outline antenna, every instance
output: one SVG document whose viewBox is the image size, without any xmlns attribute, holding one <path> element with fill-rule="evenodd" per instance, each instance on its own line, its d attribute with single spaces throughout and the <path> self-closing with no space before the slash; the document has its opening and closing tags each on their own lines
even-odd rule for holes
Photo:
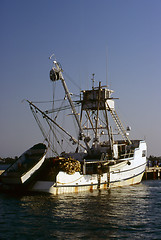
<svg viewBox="0 0 161 240">
<path fill-rule="evenodd" d="M 94 82 L 95 80 L 94 79 L 95 73 L 92 74 L 92 80 L 91 78 L 92 82 L 92 89 L 94 89 Z"/>
<path fill-rule="evenodd" d="M 108 88 L 108 50 L 106 45 L 106 84 Z"/>
</svg>

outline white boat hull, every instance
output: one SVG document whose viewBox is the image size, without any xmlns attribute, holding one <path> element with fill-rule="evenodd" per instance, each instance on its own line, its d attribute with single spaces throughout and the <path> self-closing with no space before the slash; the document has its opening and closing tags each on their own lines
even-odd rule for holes
<svg viewBox="0 0 161 240">
<path fill-rule="evenodd" d="M 32 175 L 40 168 L 43 163 L 45 159 L 45 155 L 46 156 L 45 154 L 38 163 L 29 171 L 22 176 L 20 177 L 14 177 L 16 176 L 10 177 L 4 177 L 3 179 L 3 183 L 8 184 L 23 184 L 30 178 L 31 178 Z"/>
<path fill-rule="evenodd" d="M 25 183 L 30 179 L 32 175 L 34 175 L 36 171 L 40 168 L 43 163 L 44 163 L 46 155 L 46 146 L 41 144 L 37 144 L 31 148 L 21 155 L 15 163 L 8 167 L 4 173 L 2 173 L 1 178 L 2 183 L 12 185 L 21 185 Z M 41 145 L 41 149 L 40 147 Z"/>
<path fill-rule="evenodd" d="M 31 191 L 39 192 L 43 192 L 50 193 L 56 195 L 66 193 L 76 193 L 84 191 L 92 191 L 98 189 L 107 189 L 111 188 L 127 186 L 137 184 L 141 182 L 145 170 L 146 164 L 146 156 L 143 154 L 146 150 L 146 144 L 143 140 L 138 147 L 140 148 L 135 149 L 134 156 L 131 158 L 126 158 L 121 162 L 117 164 L 113 165 L 109 167 L 109 171 L 100 175 L 96 174 L 88 175 L 84 175 L 76 171 L 72 176 L 64 172 L 59 172 L 56 178 L 56 182 L 48 181 L 37 181 L 32 187 Z"/>
<path fill-rule="evenodd" d="M 67 193 L 76 193 L 80 192 L 97 190 L 102 189 L 107 189 L 119 187 L 128 186 L 140 183 L 142 179 L 144 172 L 141 174 L 130 179 L 127 179 L 125 180 L 112 183 L 111 182 L 109 186 L 107 186 L 107 182 L 101 182 L 99 189 L 98 187 L 98 183 L 94 184 L 91 183 L 82 185 L 62 185 L 56 186 L 53 182 L 45 181 L 37 181 L 35 185 L 33 186 L 32 191 L 37 192 L 43 192 L 50 193 L 56 195 Z"/>
<path fill-rule="evenodd" d="M 46 153 L 37 164 L 29 171 L 21 177 L 21 182 L 22 184 L 28 180 L 41 166 L 44 162 L 45 161 Z"/>
</svg>

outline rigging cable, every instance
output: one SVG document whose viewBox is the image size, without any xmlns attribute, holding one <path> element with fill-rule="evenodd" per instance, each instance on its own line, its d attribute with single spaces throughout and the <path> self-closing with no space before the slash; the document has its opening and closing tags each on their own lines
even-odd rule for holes
<svg viewBox="0 0 161 240">
<path fill-rule="evenodd" d="M 51 140 L 50 142 L 45 131 L 36 113 L 36 111 L 34 111 L 34 110 L 31 105 L 30 108 L 35 119 L 41 131 L 45 141 L 47 141 L 49 147 L 52 151 L 52 152 L 57 154 L 57 155 L 59 154 L 55 151 L 54 147 L 52 150 L 51 147 Z"/>
<path fill-rule="evenodd" d="M 64 110 L 71 109 L 71 106 L 69 105 L 62 106 L 64 102 L 63 102 L 60 107 L 54 109 L 48 110 L 45 111 L 46 114 L 49 114 L 55 112 L 59 112 Z M 81 104 L 78 102 L 77 102 L 73 105 L 76 107 L 77 107 Z"/>
<path fill-rule="evenodd" d="M 62 151 L 63 151 L 63 149 L 61 145 L 59 140 L 56 135 L 53 128 L 54 128 L 54 125 L 52 128 L 52 126 L 49 121 L 49 119 L 46 119 L 47 122 L 51 131 L 52 131 L 54 138 L 55 136 L 56 141 L 59 145 Z M 56 128 L 55 129 L 56 131 Z M 54 146 L 54 145 L 53 144 L 53 146 Z"/>
<path fill-rule="evenodd" d="M 76 84 L 72 78 L 64 71 L 63 71 L 66 76 L 69 80 L 71 82 L 79 89 L 79 92 L 81 90 L 80 86 Z"/>
</svg>

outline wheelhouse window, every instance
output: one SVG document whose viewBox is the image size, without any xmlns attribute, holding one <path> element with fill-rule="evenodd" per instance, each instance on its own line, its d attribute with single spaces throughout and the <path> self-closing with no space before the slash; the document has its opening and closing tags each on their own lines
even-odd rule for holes
<svg viewBox="0 0 161 240">
<path fill-rule="evenodd" d="M 142 157 L 146 157 L 146 150 L 143 150 L 142 153 Z"/>
</svg>

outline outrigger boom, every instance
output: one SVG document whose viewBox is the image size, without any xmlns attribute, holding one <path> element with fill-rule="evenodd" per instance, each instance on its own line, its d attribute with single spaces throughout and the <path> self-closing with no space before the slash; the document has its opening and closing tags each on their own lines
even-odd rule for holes
<svg viewBox="0 0 161 240">
<path fill-rule="evenodd" d="M 44 113 L 46 112 L 44 112 L 31 102 L 32 101 L 26 100 L 29 104 L 32 111 L 32 112 L 34 111 L 32 107 L 33 107 L 42 114 L 43 117 L 48 119 L 49 120 L 53 123 L 59 128 L 67 135 L 75 142 L 78 143 L 78 140 L 76 139 L 70 134 L 62 127 L 55 121 L 46 114 Z M 79 144 L 82 148 L 86 149 L 86 147 L 80 143 Z"/>
</svg>

